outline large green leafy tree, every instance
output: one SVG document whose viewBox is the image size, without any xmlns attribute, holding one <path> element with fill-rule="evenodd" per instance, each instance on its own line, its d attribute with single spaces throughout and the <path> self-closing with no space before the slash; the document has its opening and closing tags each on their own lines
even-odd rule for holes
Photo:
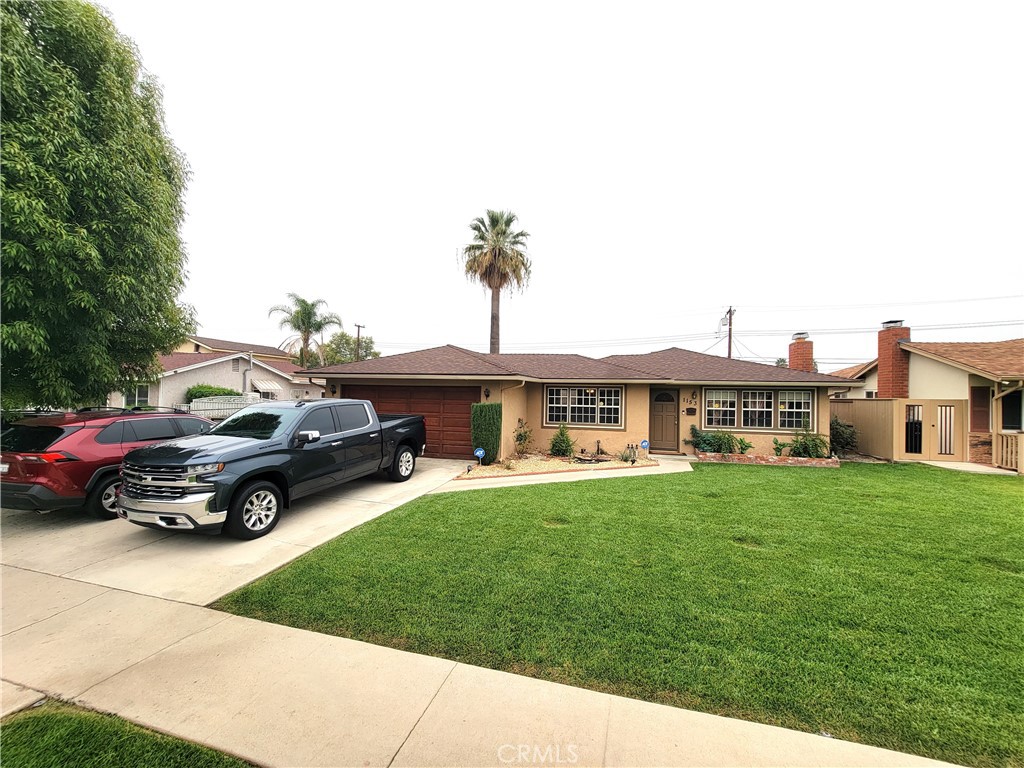
<svg viewBox="0 0 1024 768">
<path fill-rule="evenodd" d="M 157 353 L 170 351 L 194 329 L 193 310 L 176 302 L 184 283 L 185 255 L 179 233 L 187 171 L 183 159 L 165 132 L 159 87 L 142 69 L 133 46 L 97 8 L 77 0 L 3 0 L 0 81 L 2 236 L 2 323 L 3 405 L 8 408 L 26 405 L 71 406 L 104 401 L 108 393 L 151 379 L 158 372 Z"/>
<path fill-rule="evenodd" d="M 280 322 L 280 327 L 290 329 L 294 335 L 290 341 L 292 347 L 297 348 L 299 365 L 306 367 L 314 362 L 313 347 L 319 348 L 316 338 L 329 328 L 334 326 L 341 327 L 342 322 L 338 314 L 320 311 L 322 307 L 326 307 L 326 302 L 321 299 L 310 301 L 303 298 L 294 293 L 287 293 L 291 305 L 277 305 L 271 308 L 268 317 L 278 313 L 284 315 Z"/>
<path fill-rule="evenodd" d="M 531 262 L 526 253 L 527 232 L 513 229 L 518 217 L 512 212 L 487 210 L 485 217 L 478 217 L 469 225 L 474 234 L 472 242 L 463 248 L 463 257 L 466 276 L 491 290 L 490 353 L 500 352 L 500 293 L 507 288 L 517 288 L 521 290 L 527 285 L 531 272 Z"/>
<path fill-rule="evenodd" d="M 320 354 L 322 358 L 323 365 L 333 365 L 380 357 L 381 353 L 375 349 L 373 336 L 359 336 L 357 350 L 357 338 L 343 331 L 340 331 L 332 335 L 328 342 L 320 347 Z"/>
</svg>

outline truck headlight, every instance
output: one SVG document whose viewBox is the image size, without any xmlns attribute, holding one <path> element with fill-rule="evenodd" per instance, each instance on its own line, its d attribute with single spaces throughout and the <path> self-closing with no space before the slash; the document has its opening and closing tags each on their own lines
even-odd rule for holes
<svg viewBox="0 0 1024 768">
<path fill-rule="evenodd" d="M 199 475 L 220 472 L 224 467 L 224 463 L 208 463 L 210 464 L 192 465 L 187 467 L 187 475 Z"/>
</svg>

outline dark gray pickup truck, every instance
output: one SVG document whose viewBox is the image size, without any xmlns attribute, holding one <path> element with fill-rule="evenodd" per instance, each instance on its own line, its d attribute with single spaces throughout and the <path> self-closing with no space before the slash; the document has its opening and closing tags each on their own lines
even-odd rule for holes
<svg viewBox="0 0 1024 768">
<path fill-rule="evenodd" d="M 254 539 L 269 533 L 277 524 L 282 510 L 296 499 L 384 469 L 392 481 L 406 481 L 414 472 L 417 457 L 425 450 L 426 434 L 423 416 L 378 415 L 367 400 L 321 399 L 305 401 L 272 401 L 243 408 L 212 428 L 209 432 L 136 449 L 127 453 L 121 468 L 123 479 L 117 502 L 118 516 L 140 525 L 167 530 L 199 530 L 214 533 L 223 531 L 239 539 Z"/>
</svg>

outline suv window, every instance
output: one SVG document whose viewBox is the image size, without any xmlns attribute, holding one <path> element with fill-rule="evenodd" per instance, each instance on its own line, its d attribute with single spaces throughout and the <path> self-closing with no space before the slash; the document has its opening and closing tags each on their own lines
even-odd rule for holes
<svg viewBox="0 0 1024 768">
<path fill-rule="evenodd" d="M 333 434 L 337 432 L 333 416 L 331 412 L 331 408 L 319 408 L 308 414 L 302 421 L 299 427 L 298 431 L 303 431 L 316 430 L 322 435 Z"/>
<path fill-rule="evenodd" d="M 361 404 L 346 404 L 333 407 L 342 432 L 363 428 L 370 424 L 370 420 L 365 407 Z"/>
<path fill-rule="evenodd" d="M 133 433 L 136 441 L 164 440 L 174 438 L 178 436 L 172 420 L 167 418 L 142 418 L 123 422 L 125 431 L 124 438 L 125 442 L 132 442 L 131 437 Z"/>
<path fill-rule="evenodd" d="M 53 426 L 33 426 L 22 424 L 14 424 L 4 431 L 0 440 L 0 447 L 5 451 L 43 452 L 65 435 L 77 431 L 78 428 L 64 428 Z"/>
<path fill-rule="evenodd" d="M 122 442 L 123 438 L 123 421 L 118 421 L 99 431 L 95 439 L 97 443 L 104 444 L 118 444 Z"/>
<path fill-rule="evenodd" d="M 191 418 L 179 418 L 174 420 L 182 434 L 186 436 L 200 433 L 207 424 L 199 419 Z"/>
</svg>

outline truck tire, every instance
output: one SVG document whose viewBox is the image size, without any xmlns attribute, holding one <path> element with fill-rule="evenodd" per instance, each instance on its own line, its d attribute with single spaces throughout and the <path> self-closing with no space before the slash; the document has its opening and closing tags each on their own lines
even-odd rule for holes
<svg viewBox="0 0 1024 768">
<path fill-rule="evenodd" d="M 282 495 L 279 489 L 274 483 L 262 479 L 246 484 L 236 492 L 230 503 L 224 529 L 227 534 L 237 539 L 250 540 L 264 536 L 274 529 L 278 523 L 283 504 Z"/>
<path fill-rule="evenodd" d="M 116 505 L 116 492 L 122 481 L 120 474 L 114 473 L 100 479 L 87 497 L 86 507 L 90 515 L 96 519 L 107 520 L 117 518 Z"/>
<path fill-rule="evenodd" d="M 395 482 L 403 482 L 409 479 L 412 475 L 415 469 L 416 459 L 415 452 L 408 446 L 399 446 L 393 462 L 388 471 L 389 479 Z"/>
</svg>

